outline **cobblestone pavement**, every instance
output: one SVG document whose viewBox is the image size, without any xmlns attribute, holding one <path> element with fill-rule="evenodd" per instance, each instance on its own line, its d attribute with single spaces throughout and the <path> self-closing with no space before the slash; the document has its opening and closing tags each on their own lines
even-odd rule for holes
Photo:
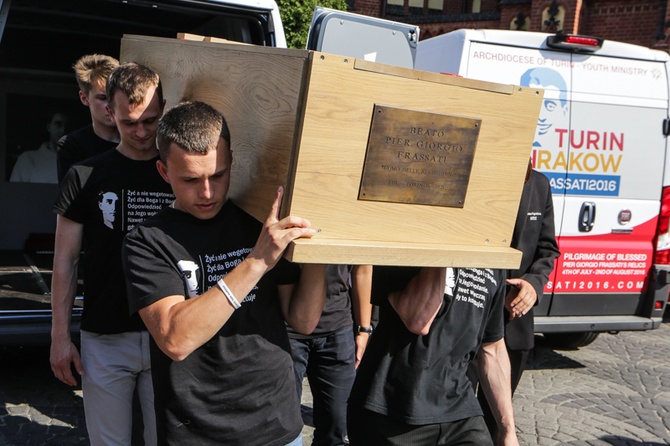
<svg viewBox="0 0 670 446">
<path fill-rule="evenodd" d="M 519 437 L 523 445 L 570 445 L 657 446 L 670 444 L 670 324 L 666 323 L 660 329 L 646 332 L 630 332 L 613 335 L 603 334 L 590 346 L 578 350 L 566 351 L 553 350 L 542 344 L 541 337 L 531 359 L 530 369 L 525 373 L 516 395 L 514 403 Z M 39 445 L 87 445 L 80 389 L 70 389 L 56 381 L 48 366 L 48 348 L 0 348 L 0 446 Z M 310 445 L 313 431 L 311 425 L 311 394 L 305 385 L 302 410 L 307 424 L 303 432 L 305 445 Z"/>
<path fill-rule="evenodd" d="M 520 440 L 527 445 L 581 445 L 654 446 L 670 444 L 670 324 L 665 323 L 660 329 L 646 332 L 630 332 L 617 335 L 602 335 L 591 345 L 575 351 L 554 351 L 539 344 L 535 350 L 530 371 L 524 374 L 514 401 L 515 417 Z"/>
</svg>

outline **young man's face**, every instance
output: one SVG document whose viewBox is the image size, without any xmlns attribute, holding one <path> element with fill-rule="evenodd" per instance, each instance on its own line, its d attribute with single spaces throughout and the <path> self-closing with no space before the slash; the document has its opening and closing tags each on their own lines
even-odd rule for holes
<svg viewBox="0 0 670 446">
<path fill-rule="evenodd" d="M 116 127 L 115 123 L 107 111 L 108 101 L 105 88 L 105 83 L 102 81 L 96 81 L 87 95 L 83 90 L 79 92 L 81 102 L 90 109 L 92 121 L 98 125 L 109 127 Z"/>
<path fill-rule="evenodd" d="M 114 92 L 114 108 L 106 107 L 116 124 L 121 139 L 120 148 L 125 155 L 135 159 L 149 159 L 157 154 L 155 142 L 158 123 L 163 111 L 164 101 L 160 100 L 155 87 L 150 87 L 142 103 L 131 105 L 123 92 L 118 91 Z"/>
<path fill-rule="evenodd" d="M 175 197 L 174 208 L 189 213 L 197 218 L 204 220 L 212 218 L 217 215 L 227 199 L 227 194 L 229 189 L 232 154 L 225 141 L 220 137 L 216 149 L 210 149 L 206 155 L 189 153 L 173 143 L 168 154 L 167 163 L 158 160 L 158 169 L 162 177 L 171 185 Z"/>
<path fill-rule="evenodd" d="M 51 121 L 47 124 L 47 131 L 50 136 L 50 142 L 55 145 L 61 137 L 65 134 L 65 129 L 67 121 L 67 117 L 60 113 L 55 113 L 52 117 Z"/>
</svg>

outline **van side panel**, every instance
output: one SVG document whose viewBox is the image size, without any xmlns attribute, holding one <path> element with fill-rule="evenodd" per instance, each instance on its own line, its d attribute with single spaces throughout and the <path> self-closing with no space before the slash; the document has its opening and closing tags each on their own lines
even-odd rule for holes
<svg viewBox="0 0 670 446">
<path fill-rule="evenodd" d="M 456 68 L 455 74 L 474 79 L 540 88 L 544 90 L 544 103 L 539 117 L 535 142 L 528 152 L 534 167 L 548 177 L 552 186 L 558 243 L 561 255 L 546 287 L 544 299 L 535 314 L 542 316 L 597 316 L 630 315 L 648 317 L 651 313 L 647 297 L 655 288 L 654 248 L 662 187 L 670 181 L 667 177 L 666 139 L 661 132 L 663 120 L 668 117 L 668 90 L 667 55 L 645 48 L 613 42 L 594 54 L 577 54 L 547 49 L 543 34 L 480 30 L 462 30 L 420 42 L 417 54 L 417 68 L 438 71 Z"/>
<path fill-rule="evenodd" d="M 470 41 L 466 41 L 466 34 L 460 30 L 455 32 L 446 34 L 439 36 L 439 39 L 435 38 L 420 42 L 417 51 L 417 55 L 414 67 L 415 69 L 439 73 L 460 75 L 462 71 L 467 70 L 468 53 L 463 46 L 470 45 Z M 447 55 L 445 48 L 450 48 Z"/>
</svg>

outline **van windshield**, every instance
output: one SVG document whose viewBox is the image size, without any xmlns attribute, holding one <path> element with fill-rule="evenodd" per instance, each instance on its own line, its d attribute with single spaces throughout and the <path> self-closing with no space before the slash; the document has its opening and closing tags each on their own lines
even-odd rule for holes
<svg viewBox="0 0 670 446">
<path fill-rule="evenodd" d="M 10 6 L 3 5 L 3 13 L 7 14 L 5 27 L 0 44 L 0 67 L 71 72 L 71 64 L 84 54 L 101 53 L 119 57 L 120 38 L 125 34 L 136 34 L 163 37 L 176 37 L 177 33 L 190 33 L 261 45 L 273 46 L 269 13 L 236 7 L 218 2 L 158 1 L 66 0 L 5 0 Z"/>
</svg>

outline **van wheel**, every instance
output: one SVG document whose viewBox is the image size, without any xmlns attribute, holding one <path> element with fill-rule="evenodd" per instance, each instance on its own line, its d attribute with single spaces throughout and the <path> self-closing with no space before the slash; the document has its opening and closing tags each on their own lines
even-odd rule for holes
<svg viewBox="0 0 670 446">
<path fill-rule="evenodd" d="M 544 333 L 544 339 L 551 348 L 558 349 L 572 350 L 589 345 L 596 340 L 599 334 L 598 332 L 575 332 L 571 333 Z"/>
</svg>

